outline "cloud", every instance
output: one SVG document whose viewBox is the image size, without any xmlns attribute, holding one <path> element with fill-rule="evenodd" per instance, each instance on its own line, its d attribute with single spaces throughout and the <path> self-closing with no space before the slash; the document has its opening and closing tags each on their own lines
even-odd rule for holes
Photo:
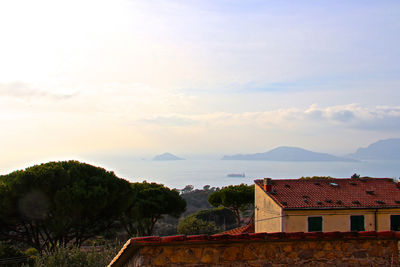
<svg viewBox="0 0 400 267">
<path fill-rule="evenodd" d="M 276 129 L 289 130 L 312 131 L 323 128 L 327 129 L 330 128 L 351 129 L 381 131 L 400 131 L 400 106 L 386 106 L 366 107 L 356 104 L 325 107 L 320 107 L 313 105 L 305 109 L 293 108 L 281 109 L 259 112 L 227 113 L 214 113 L 195 115 L 173 114 L 156 116 L 142 120 L 142 122 L 162 127 L 168 126 L 179 127 L 187 127 L 196 126 L 225 128 L 236 127 L 245 127 L 249 129 Z"/>
<path fill-rule="evenodd" d="M 400 130 L 400 106 L 387 106 L 365 107 L 355 104 L 340 106 L 335 106 L 324 108 L 319 108 L 315 106 L 312 106 L 303 113 L 309 118 L 307 119 L 323 121 L 327 124 L 349 128 L 380 131 L 385 130 Z"/>
<path fill-rule="evenodd" d="M 77 92 L 70 93 L 54 92 L 47 90 L 38 89 L 27 83 L 17 82 L 11 83 L 0 83 L 0 95 L 12 97 L 17 98 L 46 98 L 59 99 L 61 100 L 70 98 L 77 94 Z"/>
<path fill-rule="evenodd" d="M 192 119 L 185 116 L 175 115 L 170 115 L 166 116 L 158 116 L 141 120 L 145 123 L 158 125 L 167 126 L 176 126 L 180 127 L 185 126 L 192 125 L 197 122 Z"/>
</svg>

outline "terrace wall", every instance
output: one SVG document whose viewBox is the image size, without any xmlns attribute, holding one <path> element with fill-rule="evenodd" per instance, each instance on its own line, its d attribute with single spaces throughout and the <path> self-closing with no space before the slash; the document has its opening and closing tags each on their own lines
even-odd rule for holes
<svg viewBox="0 0 400 267">
<path fill-rule="evenodd" d="M 398 243 L 400 235 L 394 232 L 348 232 L 344 233 L 334 232 L 330 233 L 276 233 L 268 234 L 264 233 L 233 235 L 193 236 L 155 237 L 130 239 L 116 258 L 109 267 L 164 266 L 189 266 L 193 267 L 208 266 L 272 266 L 360 266 L 400 266 Z"/>
</svg>

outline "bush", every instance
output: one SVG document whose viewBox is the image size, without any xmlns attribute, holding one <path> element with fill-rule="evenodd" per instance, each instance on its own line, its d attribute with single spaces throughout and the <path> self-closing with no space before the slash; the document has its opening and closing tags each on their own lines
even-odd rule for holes
<svg viewBox="0 0 400 267">
<path fill-rule="evenodd" d="M 177 229 L 179 234 L 193 235 L 202 234 L 214 234 L 219 232 L 222 230 L 213 222 L 209 222 L 199 219 L 198 220 L 195 216 L 191 215 L 182 220 L 179 224 Z"/>
<path fill-rule="evenodd" d="M 86 250 L 75 247 L 70 247 L 66 248 L 60 247 L 56 248 L 53 252 L 48 252 L 42 255 L 37 257 L 34 264 L 34 267 L 92 267 L 107 266 L 111 261 L 117 254 L 119 250 L 120 246 L 105 246 L 101 247 L 92 247 Z"/>
<path fill-rule="evenodd" d="M 0 266 L 11 267 L 18 267 L 25 262 L 27 262 L 26 256 L 19 250 L 12 246 L 7 244 L 0 244 Z"/>
<path fill-rule="evenodd" d="M 204 221 L 208 221 L 213 222 L 219 227 L 224 228 L 232 228 L 237 227 L 236 223 L 235 216 L 231 210 L 227 208 L 219 207 L 221 208 L 210 209 L 206 210 L 202 210 L 194 214 L 195 217 Z"/>
</svg>

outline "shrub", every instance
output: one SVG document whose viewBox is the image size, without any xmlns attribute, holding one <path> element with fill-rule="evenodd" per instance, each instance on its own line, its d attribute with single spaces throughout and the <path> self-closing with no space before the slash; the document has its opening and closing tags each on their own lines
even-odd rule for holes
<svg viewBox="0 0 400 267">
<path fill-rule="evenodd" d="M 201 220 L 192 215 L 191 215 L 182 220 L 179 224 L 177 229 L 179 234 L 193 235 L 202 234 L 214 234 L 221 231 L 221 230 L 214 222 Z"/>
<path fill-rule="evenodd" d="M 88 249 L 82 249 L 75 247 L 69 247 L 65 248 L 61 247 L 57 247 L 53 252 L 47 252 L 42 255 L 37 257 L 34 264 L 34 267 L 92 267 L 107 266 L 111 261 L 117 254 L 119 250 L 120 246 L 103 246 L 101 247 L 92 247 Z"/>
</svg>

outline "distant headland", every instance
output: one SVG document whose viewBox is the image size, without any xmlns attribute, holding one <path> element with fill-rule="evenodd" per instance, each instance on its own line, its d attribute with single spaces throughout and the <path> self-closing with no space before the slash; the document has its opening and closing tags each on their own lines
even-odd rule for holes
<svg viewBox="0 0 400 267">
<path fill-rule="evenodd" d="M 249 160 L 272 161 L 357 161 L 354 159 L 342 157 L 339 157 L 325 153 L 319 153 L 303 149 L 304 148 L 282 146 L 263 153 L 247 154 L 226 155 L 221 160 Z"/>
<path fill-rule="evenodd" d="M 349 157 L 362 160 L 400 160 L 400 138 L 393 138 L 391 139 L 380 140 L 376 142 L 371 144 L 365 148 L 360 148 L 354 153 L 348 155 Z"/>
<path fill-rule="evenodd" d="M 154 157 L 153 160 L 156 161 L 165 161 L 180 160 L 184 160 L 184 158 L 181 158 L 174 155 L 170 153 L 166 152 L 166 153 L 161 154 Z"/>
</svg>

